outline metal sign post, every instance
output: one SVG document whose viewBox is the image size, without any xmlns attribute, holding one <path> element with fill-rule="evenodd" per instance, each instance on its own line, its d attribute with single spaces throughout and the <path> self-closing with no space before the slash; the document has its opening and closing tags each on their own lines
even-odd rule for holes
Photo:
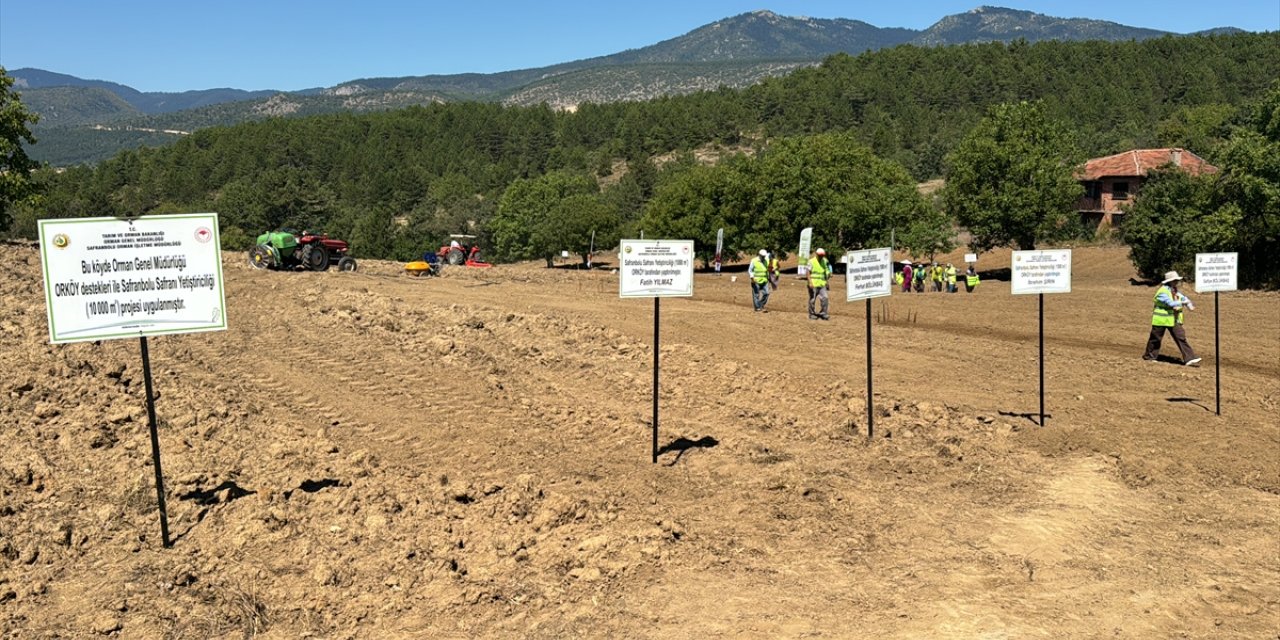
<svg viewBox="0 0 1280 640">
<path fill-rule="evenodd" d="M 163 546 L 167 548 L 172 546 L 169 531 L 159 443 L 158 437 L 152 378 L 149 355 L 147 337 L 143 335 L 140 339 L 141 355 L 144 375 L 147 411 L 152 453 Z"/>
<path fill-rule="evenodd" d="M 650 297 L 654 298 L 654 341 L 651 460 L 656 465 L 659 452 L 660 305 L 661 297 L 691 297 L 693 293 L 694 242 L 690 240 L 622 240 L 620 244 L 619 293 L 621 298 L 633 298 Z"/>
<path fill-rule="evenodd" d="M 867 436 L 869 440 L 873 437 L 874 429 L 873 390 L 872 361 L 872 318 L 871 297 L 865 300 L 866 321 L 867 351 L 867 371 L 866 375 L 867 385 L 867 413 L 868 427 Z"/>
<path fill-rule="evenodd" d="M 1238 279 L 1238 253 L 1202 253 L 1196 254 L 1195 288 L 1198 293 L 1212 291 L 1214 295 L 1215 353 L 1215 414 L 1221 416 L 1220 333 L 1219 291 L 1237 291 Z"/>
<path fill-rule="evenodd" d="M 172 546 L 168 524 L 148 340 L 149 336 L 225 330 L 227 326 L 217 218 L 216 212 L 123 218 L 88 218 L 41 220 L 38 224 L 50 335 L 53 344 L 139 337 L 144 377 L 149 428 L 163 547 Z"/>
<path fill-rule="evenodd" d="M 1039 426 L 1044 427 L 1048 415 L 1045 409 L 1045 364 L 1044 341 L 1044 293 L 1071 293 L 1071 249 L 1064 250 L 1038 250 L 1013 252 L 1011 294 L 1038 294 L 1039 389 Z"/>
<path fill-rule="evenodd" d="M 652 415 L 652 461 L 655 465 L 658 459 L 659 419 L 659 386 L 660 364 L 660 297 L 654 297 L 654 349 Z"/>
<path fill-rule="evenodd" d="M 883 248 L 851 252 L 844 259 L 846 266 L 846 284 L 847 290 L 846 301 L 865 300 L 867 355 L 867 438 L 872 439 L 874 432 L 874 409 L 872 363 L 872 318 L 871 299 L 891 295 L 893 278 L 892 257 L 892 248 Z"/>
<path fill-rule="evenodd" d="M 1039 426 L 1043 427 L 1045 422 L 1045 366 L 1044 339 L 1044 293 L 1038 294 L 1039 318 L 1039 415 L 1040 417 Z"/>
</svg>

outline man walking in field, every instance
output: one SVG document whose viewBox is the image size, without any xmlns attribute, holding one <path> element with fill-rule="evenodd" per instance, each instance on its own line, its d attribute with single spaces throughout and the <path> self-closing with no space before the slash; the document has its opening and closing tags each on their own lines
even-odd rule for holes
<svg viewBox="0 0 1280 640">
<path fill-rule="evenodd" d="M 781 270 L 780 263 L 776 251 L 769 254 L 767 263 L 768 269 L 768 278 L 771 293 L 776 291 L 780 285 L 780 280 Z"/>
<path fill-rule="evenodd" d="M 819 248 L 809 262 L 808 288 L 809 296 L 808 311 L 810 319 L 829 320 L 828 282 L 832 273 L 832 269 L 823 248 Z M 819 304 L 815 309 L 815 302 Z"/>
<path fill-rule="evenodd" d="M 1157 290 L 1154 300 L 1151 332 L 1143 359 L 1150 361 L 1157 360 L 1163 336 L 1167 330 L 1171 334 L 1180 351 L 1185 366 L 1197 365 L 1202 359 L 1196 356 L 1186 338 L 1183 326 L 1183 310 L 1194 310 L 1194 304 L 1177 289 L 1182 279 L 1175 270 L 1166 273 L 1161 287 Z"/>
<path fill-rule="evenodd" d="M 751 283 L 754 312 L 768 312 L 765 308 L 769 295 L 768 272 L 766 261 L 768 260 L 768 252 L 763 249 L 750 262 L 748 271 Z"/>
</svg>

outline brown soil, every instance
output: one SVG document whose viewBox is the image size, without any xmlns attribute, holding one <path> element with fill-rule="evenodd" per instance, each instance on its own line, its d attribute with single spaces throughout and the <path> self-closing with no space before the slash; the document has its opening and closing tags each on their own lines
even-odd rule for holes
<svg viewBox="0 0 1280 640">
<path fill-rule="evenodd" d="M 787 277 L 766 314 L 752 314 L 745 280 L 699 274 L 694 298 L 662 301 L 662 456 L 650 464 L 653 303 L 617 299 L 616 276 L 522 265 L 409 279 L 396 264 L 362 261 L 360 273 L 275 273 L 250 270 L 239 254 L 225 254 L 230 331 L 153 339 L 151 344 L 174 548 L 160 546 L 137 342 L 49 346 L 37 252 L 10 247 L 0 279 L 0 451 L 0 626 L 5 637 L 243 638 L 587 637 L 722 638 L 1276 638 L 1280 624 L 1280 294 L 1237 292 L 1222 297 L 1222 417 L 1214 415 L 1213 300 L 1201 295 L 1188 332 L 1206 367 L 1141 362 L 1153 289 L 1133 284 L 1123 248 L 1076 249 L 1073 294 L 1046 296 L 1047 428 L 1025 416 L 1038 411 L 1036 297 L 1009 295 L 1008 283 L 987 279 L 976 294 L 900 296 L 874 302 L 876 433 L 866 439 L 864 305 L 834 302 L 831 322 L 806 321 L 803 284 Z M 1007 266 L 1007 252 L 983 263 Z"/>
</svg>

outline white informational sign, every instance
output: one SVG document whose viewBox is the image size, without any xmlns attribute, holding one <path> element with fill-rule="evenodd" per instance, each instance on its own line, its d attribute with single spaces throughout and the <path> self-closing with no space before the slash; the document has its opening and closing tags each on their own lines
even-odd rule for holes
<svg viewBox="0 0 1280 640">
<path fill-rule="evenodd" d="M 51 343 L 60 343 L 223 330 L 227 329 L 217 213 L 146 216 L 129 221 L 121 218 L 90 218 L 39 220 L 39 232 Z"/>
<path fill-rule="evenodd" d="M 977 262 L 977 255 L 974 253 L 965 253 L 964 256 L 964 262 L 972 264 Z"/>
<path fill-rule="evenodd" d="M 568 258 L 570 257 L 570 253 L 566 250 L 562 250 L 561 255 L 562 258 Z"/>
<path fill-rule="evenodd" d="M 810 257 L 810 253 L 813 229 L 809 227 L 802 230 L 800 237 L 797 255 L 798 259 L 797 275 L 802 276 L 806 275 L 808 270 L 808 261 Z"/>
<path fill-rule="evenodd" d="M 1195 290 L 1199 293 L 1223 291 L 1236 291 L 1238 280 L 1238 253 L 1197 253 L 1195 269 Z"/>
<path fill-rule="evenodd" d="M 1013 251 L 1011 294 L 1067 293 L 1071 292 L 1071 249 L 1062 250 Z"/>
<path fill-rule="evenodd" d="M 890 248 L 883 248 L 851 252 L 846 256 L 847 268 L 846 266 L 847 301 L 852 301 L 887 296 L 892 292 L 892 252 Z"/>
<path fill-rule="evenodd" d="M 694 240 L 621 240 L 620 255 L 620 298 L 642 297 L 688 297 L 693 296 Z"/>
</svg>

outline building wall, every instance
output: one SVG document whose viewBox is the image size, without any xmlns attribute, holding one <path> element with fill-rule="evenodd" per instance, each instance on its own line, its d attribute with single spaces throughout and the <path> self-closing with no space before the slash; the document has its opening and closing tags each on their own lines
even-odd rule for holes
<svg viewBox="0 0 1280 640">
<path fill-rule="evenodd" d="M 1097 181 L 1085 181 L 1086 193 L 1078 202 L 1077 208 L 1082 214 L 1086 222 L 1100 226 L 1115 226 L 1123 218 L 1124 208 L 1130 206 L 1144 178 L 1137 176 L 1127 176 L 1125 177 L 1105 177 Z"/>
</svg>

